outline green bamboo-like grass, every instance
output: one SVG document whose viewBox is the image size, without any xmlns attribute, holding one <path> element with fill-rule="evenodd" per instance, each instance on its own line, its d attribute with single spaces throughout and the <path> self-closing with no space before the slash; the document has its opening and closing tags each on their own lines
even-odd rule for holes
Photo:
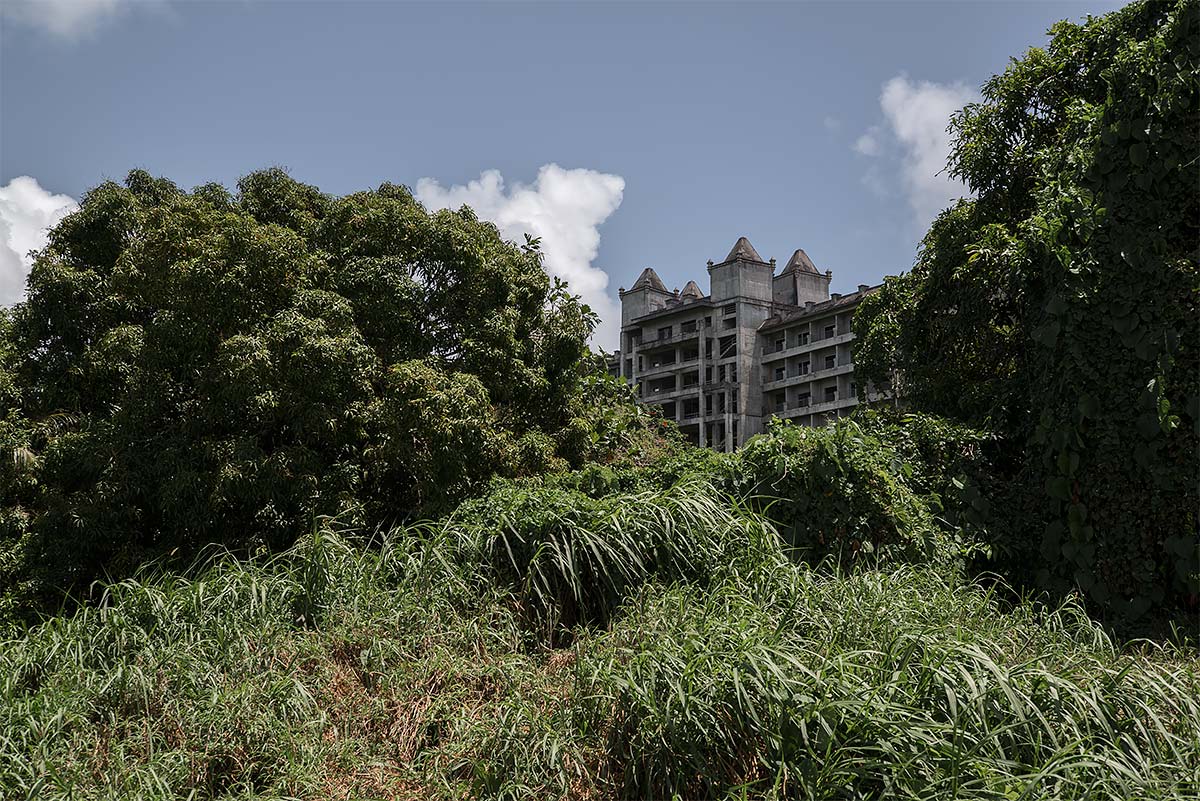
<svg viewBox="0 0 1200 801">
<path fill-rule="evenodd" d="M 6 799 L 363 798 L 1196 798 L 1200 786 L 1200 658 L 1186 648 L 1138 643 L 1117 646 L 1075 605 L 1049 610 L 1030 602 L 1014 604 L 943 569 L 908 565 L 843 574 L 790 561 L 769 524 L 693 479 L 661 491 L 591 500 L 562 490 L 509 488 L 447 520 L 398 530 L 369 543 L 326 525 L 285 555 L 257 564 L 223 556 L 191 578 L 150 574 L 109 586 L 104 601 L 14 634 L 0 646 L 0 796 Z"/>
</svg>

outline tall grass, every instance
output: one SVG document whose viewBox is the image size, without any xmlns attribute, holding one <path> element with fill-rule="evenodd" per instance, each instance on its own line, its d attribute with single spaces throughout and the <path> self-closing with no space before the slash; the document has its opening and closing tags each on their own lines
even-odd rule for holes
<svg viewBox="0 0 1200 801">
<path fill-rule="evenodd" d="M 193 798 L 736 798 L 1195 798 L 1200 786 L 1200 662 L 1193 651 L 1144 644 L 1116 646 L 1073 604 L 1051 611 L 1030 603 L 1006 604 L 982 587 L 914 566 L 843 574 L 793 564 L 764 520 L 717 497 L 700 481 L 661 490 L 594 500 L 563 490 L 504 490 L 442 522 L 398 530 L 367 547 L 349 533 L 321 529 L 284 555 L 257 565 L 222 557 L 192 579 L 150 574 L 109 586 L 102 602 L 20 633 L 0 645 L 0 796 L 6 799 Z"/>
</svg>

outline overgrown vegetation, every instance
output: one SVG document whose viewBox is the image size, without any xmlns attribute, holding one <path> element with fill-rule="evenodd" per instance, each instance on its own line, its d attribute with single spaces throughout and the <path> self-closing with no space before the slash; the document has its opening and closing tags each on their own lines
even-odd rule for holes
<svg viewBox="0 0 1200 801">
<path fill-rule="evenodd" d="M 882 291 L 864 301 L 857 314 L 859 385 L 888 386 L 895 375 L 910 406 L 996 432 L 1010 450 L 1011 480 L 992 505 L 1003 512 L 1012 559 L 1008 567 L 1059 593 L 1078 587 L 1095 604 L 1133 618 L 1154 607 L 1197 609 L 1200 602 L 1200 378 L 1200 195 L 1197 191 L 1200 118 L 1200 10 L 1193 0 L 1139 2 L 1081 25 L 1059 22 L 1046 49 L 1033 49 L 983 86 L 983 102 L 967 106 L 952 121 L 955 140 L 949 170 L 977 195 L 942 214 L 927 235 L 912 273 L 885 281 Z"/>
<path fill-rule="evenodd" d="M 1145 799 L 1192 798 L 1200 787 L 1200 663 L 1194 651 L 1142 643 L 1118 649 L 1075 603 L 1053 611 L 1024 601 L 1014 607 L 944 571 L 913 565 L 845 574 L 799 565 L 760 515 L 686 481 L 663 491 L 614 496 L 580 512 L 554 488 L 507 488 L 495 506 L 423 528 L 399 529 L 369 548 L 323 528 L 284 555 L 259 564 L 227 557 L 191 579 L 147 575 L 107 587 L 102 602 L 48 622 L 0 648 L 0 784 L 11 798 L 554 798 L 923 797 Z"/>
<path fill-rule="evenodd" d="M 211 185 L 188 192 L 140 172 L 96 189 L 54 230 L 31 275 L 29 302 L 0 315 L 0 450 L 0 691 L 0 799 L 182 798 L 777 798 L 1194 799 L 1200 796 L 1200 661 L 1194 619 L 1157 640 L 1115 641 L 1088 613 L 1196 606 L 1197 197 L 1182 186 L 1196 162 L 1198 27 L 1195 2 L 1136 5 L 1082 26 L 1059 25 L 1049 52 L 1031 51 L 956 119 L 955 170 L 979 195 L 938 218 L 912 274 L 891 281 L 860 310 L 860 365 L 880 386 L 898 372 L 911 410 L 864 412 L 818 431 L 778 423 L 733 455 L 683 447 L 672 427 L 643 410 L 585 349 L 592 314 L 542 271 L 536 241 L 514 247 L 466 209 L 429 215 L 399 186 L 333 199 L 274 170 L 248 175 L 236 196 Z M 1025 581 L 1038 573 L 1052 594 L 1032 594 Z"/>
</svg>

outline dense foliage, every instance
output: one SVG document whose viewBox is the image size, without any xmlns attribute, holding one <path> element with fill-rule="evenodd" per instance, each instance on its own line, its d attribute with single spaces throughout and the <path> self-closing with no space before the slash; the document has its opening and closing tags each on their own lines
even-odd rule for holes
<svg viewBox="0 0 1200 801">
<path fill-rule="evenodd" d="M 602 375 L 586 346 L 595 315 L 543 271 L 536 240 L 517 248 L 468 210 L 427 213 L 403 187 L 388 185 L 339 199 L 270 169 L 243 178 L 236 196 L 210 184 L 188 192 L 138 171 L 88 192 L 79 209 L 54 228 L 29 277 L 28 301 L 0 319 L 0 444 L 14 456 L 0 463 L 0 582 L 14 605 L 43 590 L 68 588 L 107 572 L 118 575 L 167 552 L 188 558 L 212 541 L 247 551 L 285 547 L 324 514 L 369 527 L 448 509 L 496 475 L 513 476 L 566 467 L 655 444 L 653 421 L 633 405 L 629 391 Z"/>
<path fill-rule="evenodd" d="M 1200 789 L 1200 667 L 1193 648 L 1114 645 L 1074 603 L 1052 611 L 1025 602 L 1013 606 L 943 570 L 909 566 L 840 574 L 809 569 L 787 558 L 786 545 L 759 515 L 693 479 L 663 490 L 613 495 L 578 510 L 560 488 L 506 487 L 494 498 L 441 523 L 397 530 L 369 549 L 323 529 L 265 564 L 227 558 L 192 578 L 143 576 L 108 587 L 101 601 L 0 643 L 0 788 L 12 799 L 191 798 L 571 798 L 780 798 L 1189 799 Z"/>
<path fill-rule="evenodd" d="M 1156 604 L 1196 603 L 1200 580 L 1197 510 L 1200 504 L 1200 195 L 1197 191 L 1200 136 L 1200 10 L 1193 0 L 1139 3 L 1082 24 L 1056 24 L 1047 50 L 1033 49 L 984 86 L 982 103 L 970 105 L 954 117 L 950 172 L 967 183 L 977 197 L 943 213 L 930 229 L 912 273 L 890 280 L 857 311 L 859 382 L 887 386 L 899 375 L 899 389 L 912 407 L 997 431 L 1014 453 L 1013 482 L 992 504 L 1006 510 L 1010 544 L 1046 586 L 1081 588 L 1096 602 L 1135 616 Z"/>
<path fill-rule="evenodd" d="M 702 479 L 735 502 L 763 515 L 778 530 L 793 559 L 814 564 L 830 558 L 843 566 L 907 563 L 935 564 L 954 571 L 1007 546 L 993 529 L 988 496 L 996 491 L 998 470 L 993 436 L 921 414 L 896 414 L 882 409 L 816 429 L 773 420 L 767 432 L 730 455 L 695 449 L 642 466 L 589 465 L 580 470 L 533 481 L 599 498 L 670 487 L 676 483 Z"/>
</svg>

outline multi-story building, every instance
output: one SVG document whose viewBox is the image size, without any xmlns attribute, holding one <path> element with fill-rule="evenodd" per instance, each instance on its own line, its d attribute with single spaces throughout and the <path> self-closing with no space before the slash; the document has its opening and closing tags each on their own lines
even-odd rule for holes
<svg viewBox="0 0 1200 801">
<path fill-rule="evenodd" d="M 609 358 L 609 371 L 635 385 L 642 402 L 661 406 L 664 417 L 676 421 L 685 435 L 700 445 L 731 451 L 762 430 L 766 418 L 777 415 L 812 427 L 849 412 L 860 402 L 853 371 L 851 318 L 859 300 L 876 288 L 863 285 L 848 295 L 830 294 L 831 271 L 820 272 L 803 251 L 798 248 L 777 276 L 775 258 L 765 262 L 745 237 L 740 238 L 722 263 L 708 262 L 710 292 L 704 295 L 694 280 L 681 290 L 669 291 L 652 268 L 646 268 L 630 289 L 621 289 L 622 320 L 619 350 Z"/>
</svg>

